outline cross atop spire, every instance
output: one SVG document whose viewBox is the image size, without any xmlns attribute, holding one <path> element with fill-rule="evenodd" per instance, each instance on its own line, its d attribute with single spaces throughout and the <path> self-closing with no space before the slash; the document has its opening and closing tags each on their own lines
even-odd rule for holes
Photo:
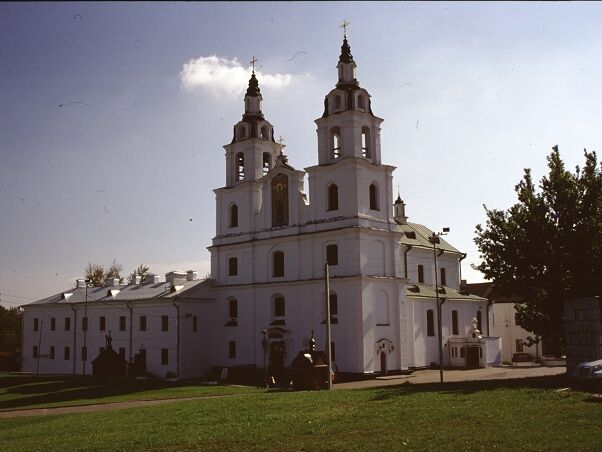
<svg viewBox="0 0 602 452">
<path fill-rule="evenodd" d="M 252 71 L 254 74 L 255 70 L 255 63 L 258 61 L 254 55 L 250 61 L 250 64 L 252 64 Z"/>
<path fill-rule="evenodd" d="M 344 32 L 344 38 L 348 37 L 346 35 L 347 26 L 351 25 L 349 24 L 351 23 L 343 19 L 342 25 L 341 23 L 340 28 L 343 28 Z"/>
</svg>

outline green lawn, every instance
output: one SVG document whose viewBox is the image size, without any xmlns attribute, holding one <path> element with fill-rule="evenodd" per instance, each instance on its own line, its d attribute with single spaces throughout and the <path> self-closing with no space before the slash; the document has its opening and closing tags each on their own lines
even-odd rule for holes
<svg viewBox="0 0 602 452">
<path fill-rule="evenodd" d="M 507 381 L 421 385 L 406 385 L 377 389 L 343 390 L 312 392 L 275 392 L 178 402 L 152 407 L 136 408 L 106 412 L 9 419 L 0 420 L 0 449 L 13 451 L 54 450 L 233 450 L 382 450 L 393 449 L 416 450 L 599 450 L 602 433 L 602 404 L 590 401 L 587 393 L 557 390 L 560 379 L 543 378 L 518 381 Z"/>
<path fill-rule="evenodd" d="M 156 380 L 134 380 L 122 378 L 87 378 L 67 376 L 39 377 L 18 375 L 0 374 L 0 411 L 28 408 L 37 408 L 102 403 L 118 401 L 159 399 L 224 394 L 236 394 L 260 391 L 250 387 L 226 386 L 206 386 L 195 382 L 185 381 L 172 383 Z"/>
</svg>

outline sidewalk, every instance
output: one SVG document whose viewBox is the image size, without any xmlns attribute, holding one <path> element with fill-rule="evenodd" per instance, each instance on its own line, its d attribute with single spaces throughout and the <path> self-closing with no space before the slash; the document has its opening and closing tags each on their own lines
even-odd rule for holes
<svg viewBox="0 0 602 452">
<path fill-rule="evenodd" d="M 546 367 L 542 366 L 524 367 L 507 367 L 493 367 L 476 369 L 460 370 L 444 370 L 443 375 L 444 382 L 452 382 L 476 380 L 489 380 L 522 378 L 548 376 L 564 374 L 566 371 L 566 367 Z M 397 385 L 404 383 L 417 384 L 440 382 L 440 377 L 439 370 L 429 370 L 416 371 L 410 375 L 379 376 L 374 379 L 336 384 L 334 389 L 343 389 L 364 388 Z"/>
</svg>

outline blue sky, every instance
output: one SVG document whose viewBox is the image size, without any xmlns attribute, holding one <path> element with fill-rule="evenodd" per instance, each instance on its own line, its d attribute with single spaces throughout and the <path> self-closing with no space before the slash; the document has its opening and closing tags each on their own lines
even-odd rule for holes
<svg viewBox="0 0 602 452">
<path fill-rule="evenodd" d="M 271 3 L 0 3 L 0 298 L 5 306 L 19 305 L 71 287 L 89 261 L 108 265 L 115 258 L 127 273 L 141 262 L 160 274 L 173 269 L 209 271 L 207 248 L 215 232 L 213 188 L 225 185 L 224 145 L 231 140 L 232 126 L 241 118 L 250 56 L 257 56 L 264 114 L 285 139 L 289 162 L 298 169 L 317 163 L 315 119 L 321 116 L 324 96 L 336 83 L 336 65 L 342 39 L 341 20 L 350 20 L 349 39 L 360 84 L 371 93 L 374 113 L 384 119 L 381 137 L 383 162 L 397 166 L 394 182 L 406 203 L 409 219 L 435 229 L 450 226 L 449 241 L 468 254 L 462 274 L 472 282 L 483 279 L 467 265 L 479 261 L 474 239 L 474 226 L 484 221 L 483 205 L 504 209 L 515 201 L 513 188 L 528 166 L 538 179 L 545 172 L 545 157 L 557 143 L 569 168 L 581 163 L 583 147 L 596 150 L 602 141 L 602 30 L 602 6 L 597 3 L 397 3 L 393 2 Z"/>
</svg>

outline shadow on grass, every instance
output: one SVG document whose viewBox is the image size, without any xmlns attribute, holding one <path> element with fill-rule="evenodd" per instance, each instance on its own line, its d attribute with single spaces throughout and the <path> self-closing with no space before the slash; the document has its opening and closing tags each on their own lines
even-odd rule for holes
<svg viewBox="0 0 602 452">
<path fill-rule="evenodd" d="M 195 385 L 199 384 L 191 381 L 165 382 L 158 380 L 136 380 L 120 377 L 72 377 L 68 376 L 48 377 L 22 376 L 7 376 L 0 378 L 0 409 L 13 409 L 65 402 L 76 401 L 87 403 L 87 399 L 99 399 L 94 402 L 103 403 L 102 398 L 126 395 L 144 391 Z M 12 397 L 8 400 L 1 400 L 2 395 Z"/>
<path fill-rule="evenodd" d="M 426 392 L 435 392 L 453 394 L 463 394 L 467 395 L 483 391 L 502 389 L 553 389 L 567 387 L 568 383 L 565 375 L 546 376 L 525 378 L 491 380 L 476 380 L 455 382 L 413 384 L 405 383 L 400 385 L 383 388 L 375 390 L 375 395 L 371 400 L 386 400 L 401 396 Z"/>
</svg>

